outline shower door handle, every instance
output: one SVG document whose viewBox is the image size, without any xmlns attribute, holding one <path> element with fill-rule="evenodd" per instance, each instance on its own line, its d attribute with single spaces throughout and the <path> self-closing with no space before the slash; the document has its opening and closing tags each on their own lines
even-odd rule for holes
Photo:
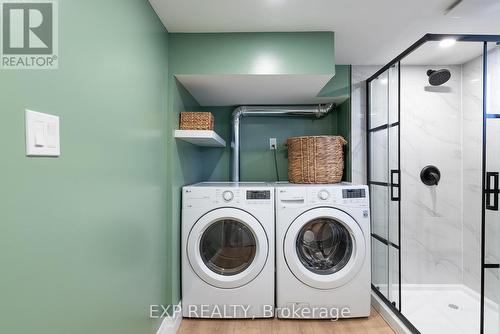
<svg viewBox="0 0 500 334">
<path fill-rule="evenodd" d="M 486 201 L 486 209 L 495 211 L 499 211 L 499 191 L 500 193 L 499 184 L 499 172 L 486 172 L 486 187 L 485 191 Z M 491 202 L 492 195 L 493 197 L 493 205 Z M 493 181 L 493 185 L 492 182 L 490 182 Z"/>
<path fill-rule="evenodd" d="M 390 191 L 391 201 L 399 201 L 399 191 L 400 193 L 399 184 L 400 174 L 399 170 L 391 170 L 390 173 Z M 397 173 L 397 183 L 395 183 L 394 179 L 394 175 L 396 175 Z M 397 188 L 397 195 L 395 195 L 395 188 Z"/>
</svg>

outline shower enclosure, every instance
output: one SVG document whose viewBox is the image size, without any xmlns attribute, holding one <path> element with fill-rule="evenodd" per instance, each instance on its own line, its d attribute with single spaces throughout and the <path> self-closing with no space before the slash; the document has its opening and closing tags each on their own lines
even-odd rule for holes
<svg viewBox="0 0 500 334">
<path fill-rule="evenodd" d="M 499 199 L 500 145 L 500 36 L 427 34 L 367 80 L 368 182 L 371 191 L 372 229 L 372 289 L 414 333 L 479 333 L 500 334 L 500 222 Z"/>
</svg>

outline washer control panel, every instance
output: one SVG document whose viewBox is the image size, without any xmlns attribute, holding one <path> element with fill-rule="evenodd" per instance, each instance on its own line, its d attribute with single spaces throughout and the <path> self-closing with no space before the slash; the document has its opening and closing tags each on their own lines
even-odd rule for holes
<svg viewBox="0 0 500 334">
<path fill-rule="evenodd" d="M 274 205 L 274 191 L 270 188 L 265 189 L 236 187 L 190 187 L 183 187 L 183 208 L 189 208 L 204 207 L 208 205 L 227 206 L 248 205 L 253 206 L 270 205 Z"/>
</svg>

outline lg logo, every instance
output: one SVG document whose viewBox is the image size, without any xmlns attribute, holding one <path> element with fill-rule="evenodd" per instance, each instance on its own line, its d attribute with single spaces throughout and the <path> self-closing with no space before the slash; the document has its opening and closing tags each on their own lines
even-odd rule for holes
<svg viewBox="0 0 500 334">
<path fill-rule="evenodd" d="M 41 1 L 37 0 L 26 1 L 0 0 L 1 7 L 2 31 L 2 60 L 1 64 L 3 68 L 57 68 L 57 2 L 50 0 Z"/>
</svg>

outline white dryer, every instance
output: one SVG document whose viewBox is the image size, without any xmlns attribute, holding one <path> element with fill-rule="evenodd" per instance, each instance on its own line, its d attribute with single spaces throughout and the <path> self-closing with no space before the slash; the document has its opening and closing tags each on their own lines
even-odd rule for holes
<svg viewBox="0 0 500 334">
<path fill-rule="evenodd" d="M 182 207 L 182 308 L 184 317 L 201 318 L 243 318 L 274 317 L 275 294 L 274 285 L 275 246 L 274 241 L 274 187 L 264 183 L 200 183 L 183 188 Z"/>
<path fill-rule="evenodd" d="M 370 227 L 368 187 L 342 183 L 333 185 L 310 185 L 276 184 L 276 235 L 277 255 L 276 259 L 277 315 L 281 318 L 334 318 L 365 317 L 370 315 L 370 289 L 371 285 L 370 246 Z"/>
</svg>

